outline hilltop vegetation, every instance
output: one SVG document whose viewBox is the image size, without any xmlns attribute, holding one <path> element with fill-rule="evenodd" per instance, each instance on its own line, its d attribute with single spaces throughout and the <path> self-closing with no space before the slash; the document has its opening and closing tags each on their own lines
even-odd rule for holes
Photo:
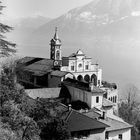
<svg viewBox="0 0 140 140">
<path fill-rule="evenodd" d="M 132 133 L 131 133 L 134 140 L 139 140 L 138 136 L 140 133 L 140 110 L 139 95 L 139 90 L 134 85 L 130 84 L 129 84 L 123 92 L 125 95 L 125 100 L 124 100 L 120 103 L 118 113 L 119 111 L 119 116 L 123 119 L 130 124 L 134 125 L 133 126 L 132 131 Z"/>
<path fill-rule="evenodd" d="M 15 64 L 7 65 L 7 64 L 2 66 L 1 76 L 0 91 L 0 136 L 6 140 L 32 140 L 47 139 L 58 139 L 64 140 L 68 138 L 69 138 L 70 134 L 68 130 L 67 129 L 67 123 L 59 117 L 60 113 L 55 110 L 55 106 L 57 106 L 58 102 L 54 100 L 53 101 L 45 101 L 45 102 L 38 99 L 35 100 L 29 97 L 25 92 L 24 88 L 15 81 Z"/>
</svg>

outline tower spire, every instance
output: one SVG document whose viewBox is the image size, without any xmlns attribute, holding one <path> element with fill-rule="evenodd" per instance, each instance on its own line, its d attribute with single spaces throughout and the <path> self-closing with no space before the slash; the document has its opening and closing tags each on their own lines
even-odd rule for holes
<svg viewBox="0 0 140 140">
<path fill-rule="evenodd" d="M 58 28 L 56 26 L 55 28 L 55 32 L 54 39 L 57 40 L 59 39 L 57 32 L 58 32 Z"/>
<path fill-rule="evenodd" d="M 50 44 L 51 48 L 50 49 L 50 58 L 53 60 L 61 60 L 61 40 L 59 39 L 57 31 L 58 31 L 56 26 L 55 28 L 55 33 L 53 38 L 51 39 Z"/>
</svg>

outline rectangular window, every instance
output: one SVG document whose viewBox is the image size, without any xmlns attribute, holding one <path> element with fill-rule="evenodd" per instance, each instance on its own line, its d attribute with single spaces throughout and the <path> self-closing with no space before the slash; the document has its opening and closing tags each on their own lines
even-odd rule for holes
<svg viewBox="0 0 140 140">
<path fill-rule="evenodd" d="M 122 134 L 119 134 L 118 136 L 119 140 L 122 140 L 123 139 Z"/>
<path fill-rule="evenodd" d="M 96 103 L 99 103 L 99 97 L 97 95 L 96 99 Z"/>
<path fill-rule="evenodd" d="M 105 139 L 108 140 L 109 139 L 108 132 L 105 132 Z"/>
<path fill-rule="evenodd" d="M 85 65 L 85 69 L 88 70 L 89 69 L 89 65 Z"/>
<path fill-rule="evenodd" d="M 74 71 L 74 66 L 71 66 L 71 70 Z"/>
<path fill-rule="evenodd" d="M 98 80 L 98 85 L 100 85 L 100 80 Z"/>
</svg>

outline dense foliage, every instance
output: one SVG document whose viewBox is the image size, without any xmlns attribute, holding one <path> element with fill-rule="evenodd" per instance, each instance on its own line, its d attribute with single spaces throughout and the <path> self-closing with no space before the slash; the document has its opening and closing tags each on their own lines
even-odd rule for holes
<svg viewBox="0 0 140 140">
<path fill-rule="evenodd" d="M 68 132 L 67 129 L 67 123 L 63 120 L 59 118 L 54 118 L 54 119 L 47 123 L 43 128 L 40 134 L 41 139 L 50 140 L 59 140 L 57 139 L 62 140 L 67 140 L 70 136 L 69 130 Z"/>
<path fill-rule="evenodd" d="M 0 64 L 0 139 L 3 140 L 36 140 L 45 139 L 47 138 L 48 140 L 55 139 L 59 139 L 63 140 L 68 139 L 69 135 L 67 128 L 66 122 L 60 118 L 59 117 L 59 113 L 55 109 L 57 102 L 53 101 L 54 102 L 47 101 L 47 104 L 42 101 L 31 99 L 26 93 L 24 89 L 21 85 L 17 83 L 16 78 L 16 70 L 15 72 L 16 65 L 16 61 L 13 62 L 9 60 L 8 62 L 12 62 L 13 63 L 5 64 Z M 15 45 L 15 44 L 10 42 L 6 40 L 5 34 L 13 29 L 9 26 L 2 23 L 0 23 L 0 58 L 6 56 L 8 56 L 16 52 Z M 0 14 L 1 16 L 1 12 L 4 7 L 0 0 Z M 42 133 L 44 132 L 44 129 L 46 133 Z M 52 137 L 50 137 L 50 133 Z"/>
<path fill-rule="evenodd" d="M 132 136 L 137 136 L 140 132 L 140 103 L 138 102 L 139 96 L 139 90 L 133 85 L 129 85 L 128 87 L 127 85 L 125 92 L 124 90 L 124 95 L 125 93 L 126 97 L 120 104 L 119 109 L 119 113 L 120 117 L 124 119 L 127 122 L 133 125 L 132 134 Z"/>
<path fill-rule="evenodd" d="M 23 87 L 16 82 L 16 78 L 15 69 L 16 64 L 14 63 L 10 63 L 12 64 L 6 64 L 2 65 L 2 70 L 0 76 L 0 123 L 3 125 L 0 127 L 0 131 L 2 131 L 2 134 L 5 139 L 18 140 L 34 140 L 45 139 L 52 140 L 56 139 L 65 140 L 69 138 L 70 134 L 67 128 L 67 124 L 64 120 L 60 118 L 61 114 L 61 111 L 58 111 L 54 108 L 59 105 L 57 104 L 60 103 L 56 100 L 51 99 L 53 100 L 34 99 L 30 98 L 26 93 Z"/>
</svg>

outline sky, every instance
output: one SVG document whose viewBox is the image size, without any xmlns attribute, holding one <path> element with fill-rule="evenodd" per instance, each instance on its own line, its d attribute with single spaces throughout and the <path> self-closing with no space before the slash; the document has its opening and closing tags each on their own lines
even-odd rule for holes
<svg viewBox="0 0 140 140">
<path fill-rule="evenodd" d="M 55 18 L 65 13 L 71 9 L 75 8 L 76 7 L 84 5 L 93 0 L 2 0 L 3 4 L 3 5 L 7 6 L 3 12 L 3 15 L 7 18 L 18 18 L 23 17 L 34 16 L 39 15 L 52 18 Z"/>
</svg>

